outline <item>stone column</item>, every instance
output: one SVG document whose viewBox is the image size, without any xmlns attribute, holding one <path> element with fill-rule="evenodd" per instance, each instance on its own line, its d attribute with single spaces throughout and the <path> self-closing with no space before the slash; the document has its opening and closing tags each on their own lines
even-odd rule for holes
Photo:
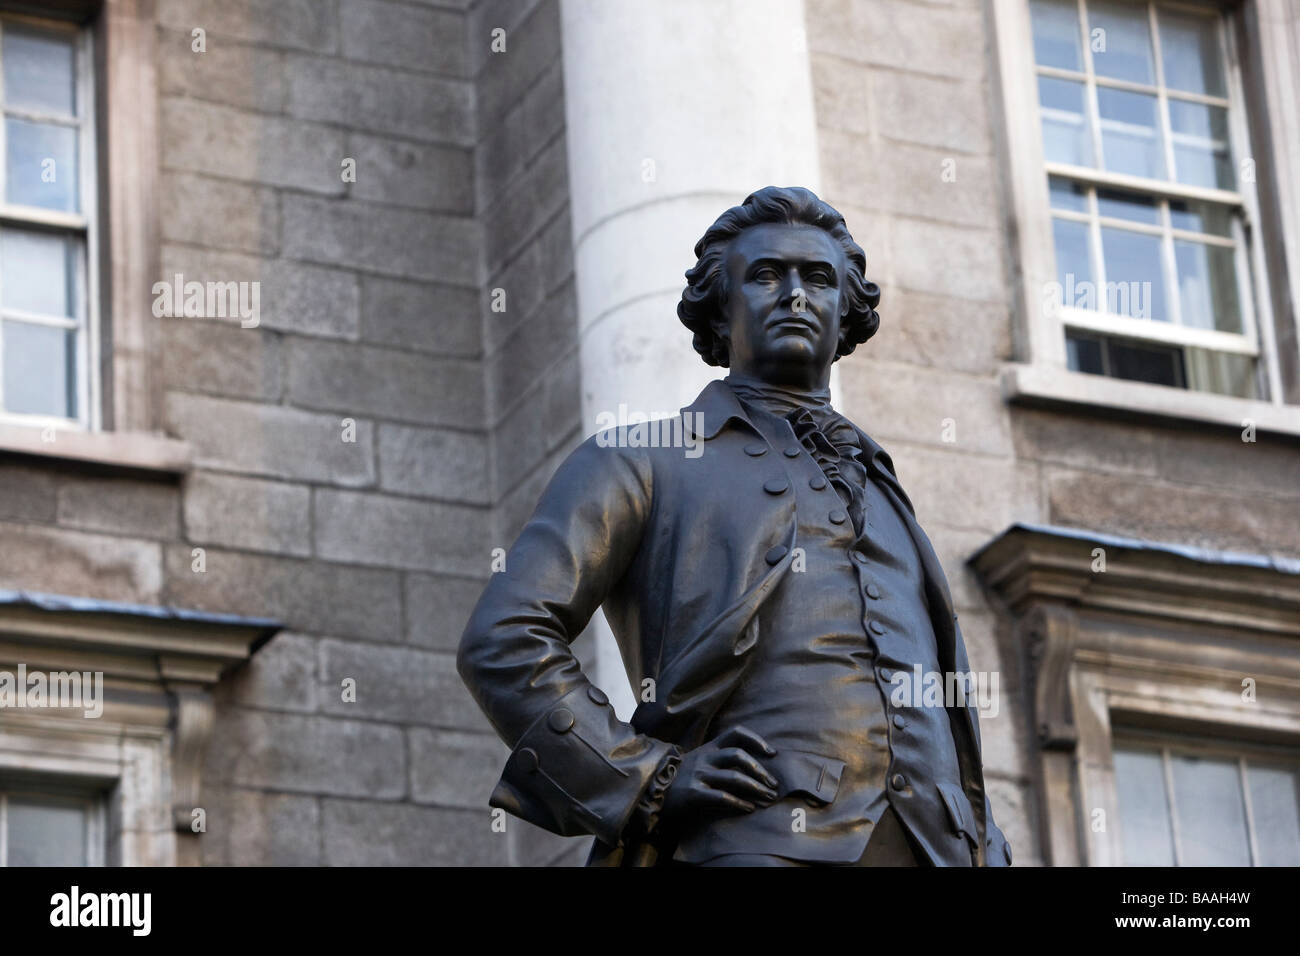
<svg viewBox="0 0 1300 956">
<path fill-rule="evenodd" d="M 566 0 L 562 0 L 564 84 L 579 325 L 584 425 L 593 434 L 601 411 L 617 415 L 620 406 L 652 417 L 675 412 L 721 371 L 701 362 L 675 312 L 694 244 L 717 215 L 766 184 L 819 187 L 817 142 L 803 0 Z M 596 667 L 590 676 L 607 691 L 622 719 L 629 717 L 636 703 L 626 689 L 621 660 L 602 616 L 598 616 Z"/>
</svg>

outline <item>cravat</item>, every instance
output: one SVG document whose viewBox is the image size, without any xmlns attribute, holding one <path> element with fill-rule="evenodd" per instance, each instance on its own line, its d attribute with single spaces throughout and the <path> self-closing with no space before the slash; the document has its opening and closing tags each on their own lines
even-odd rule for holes
<svg viewBox="0 0 1300 956">
<path fill-rule="evenodd" d="M 817 462 L 830 483 L 843 500 L 856 532 L 861 535 L 864 525 L 866 468 L 860 460 L 862 452 L 855 428 L 829 404 L 829 389 L 803 390 L 771 385 L 751 379 L 729 375 L 725 380 L 741 400 L 755 405 L 790 422 L 796 437 Z"/>
</svg>

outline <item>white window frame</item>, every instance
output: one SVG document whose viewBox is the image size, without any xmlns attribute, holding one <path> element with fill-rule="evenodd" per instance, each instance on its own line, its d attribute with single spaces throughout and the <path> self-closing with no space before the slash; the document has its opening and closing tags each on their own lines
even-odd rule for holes
<svg viewBox="0 0 1300 956">
<path fill-rule="evenodd" d="M 1115 726 L 1112 750 L 1141 750 L 1160 754 L 1163 775 L 1164 792 L 1170 815 L 1173 866 L 1182 866 L 1178 810 L 1173 786 L 1171 756 L 1176 755 L 1191 755 L 1234 762 L 1237 769 L 1247 833 L 1247 844 L 1251 867 L 1260 866 L 1259 836 L 1256 825 L 1247 774 L 1250 767 L 1285 767 L 1293 773 L 1300 772 L 1300 762 L 1293 748 L 1279 747 L 1270 748 L 1233 740 L 1181 735 L 1164 731 L 1154 732 Z M 1119 807 L 1117 822 L 1120 847 L 1123 854 L 1123 807 Z M 1125 861 L 1122 865 L 1136 865 Z"/>
<path fill-rule="evenodd" d="M 1131 415 L 1200 420 L 1240 428 L 1247 419 L 1263 430 L 1300 435 L 1300 415 L 1285 403 L 1263 239 L 1257 226 L 1261 221 L 1256 184 L 1238 182 L 1238 191 L 1214 190 L 1110 173 L 1103 170 L 1046 163 L 1044 156 L 1029 0 L 993 0 L 996 64 L 1005 121 L 999 131 L 1007 175 L 1008 198 L 1015 221 L 1015 361 L 1003 369 L 1003 396 L 1010 401 L 1101 407 Z M 1240 204 L 1246 229 L 1234 237 L 1238 250 L 1238 295 L 1242 311 L 1242 334 L 1200 329 L 1048 305 L 1045 293 L 1058 281 L 1048 186 L 1049 172 L 1104 188 L 1111 187 L 1155 195 Z M 1192 346 L 1259 357 L 1257 376 L 1268 392 L 1260 401 L 1069 371 L 1066 354 L 1067 327 L 1164 344 Z M 1276 118 L 1245 97 L 1239 62 L 1240 38 L 1233 18 L 1221 14 L 1221 38 L 1229 105 L 1229 142 L 1239 181 L 1241 158 L 1251 156 L 1246 111 L 1253 108 L 1250 122 L 1267 123 Z M 1224 5 L 1208 0 L 1155 0 L 1161 6 L 1202 13 Z M 1284 144 L 1275 145 L 1276 155 L 1255 157 L 1259 166 L 1285 159 Z M 1276 0 L 1244 0 L 1262 7 L 1261 15 L 1275 15 Z M 1092 77 L 1089 37 L 1081 35 L 1088 75 Z M 1296 64 L 1268 63 L 1269 71 L 1288 73 Z M 1088 96 L 1095 96 L 1094 79 L 1087 85 Z M 1101 146 L 1093 130 L 1094 149 Z M 1244 257 L 1250 268 L 1240 268 Z"/>
<path fill-rule="evenodd" d="M 77 407 L 75 417 L 23 414 L 4 410 L 0 400 L 0 422 L 66 429 L 97 431 L 102 427 L 102 407 L 99 282 L 98 208 L 98 170 L 95 138 L 96 91 L 92 29 L 63 21 L 6 12 L 0 14 L 0 42 L 7 24 L 18 23 L 47 32 L 74 36 L 77 116 L 73 123 L 57 117 L 4 108 L 4 116 L 14 115 L 74 127 L 78 133 L 77 144 L 79 213 L 69 213 L 5 202 L 7 163 L 4 123 L 0 122 L 0 226 L 31 227 L 80 238 L 83 252 L 75 265 L 73 319 L 60 323 L 48 317 L 6 310 L 0 311 L 0 318 L 14 318 L 30 323 L 77 330 L 76 375 Z M 3 356 L 0 352 L 0 397 L 3 393 Z M 0 94 L 3 89 L 3 76 L 0 72 Z"/>
<path fill-rule="evenodd" d="M 62 786 L 58 783 L 25 785 L 8 785 L 0 780 L 0 868 L 8 866 L 8 802 L 11 797 L 29 797 L 36 800 L 47 801 L 55 800 L 66 803 L 80 805 L 85 811 L 86 826 L 83 837 L 87 867 L 103 867 L 105 863 L 106 837 L 105 830 L 106 821 L 105 800 L 102 794 L 73 786 Z"/>
</svg>

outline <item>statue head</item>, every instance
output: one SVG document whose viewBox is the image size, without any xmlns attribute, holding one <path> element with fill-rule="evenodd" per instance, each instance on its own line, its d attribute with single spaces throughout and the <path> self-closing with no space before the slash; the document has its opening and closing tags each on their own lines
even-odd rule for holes
<svg viewBox="0 0 1300 956">
<path fill-rule="evenodd" d="M 865 277 L 865 253 L 848 232 L 843 215 L 803 187 L 764 187 L 721 215 L 694 247 L 698 262 L 686 272 L 687 284 L 677 308 L 679 318 L 694 334 L 694 346 L 706 363 L 729 368 L 774 384 L 825 387 L 831 364 L 870 338 L 879 327 L 880 288 Z"/>
</svg>

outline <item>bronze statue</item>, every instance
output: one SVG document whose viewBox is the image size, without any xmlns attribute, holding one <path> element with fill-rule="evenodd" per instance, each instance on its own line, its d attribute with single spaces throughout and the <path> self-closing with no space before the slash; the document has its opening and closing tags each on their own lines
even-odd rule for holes
<svg viewBox="0 0 1300 956">
<path fill-rule="evenodd" d="M 945 575 L 884 450 L 829 403 L 830 366 L 877 332 L 880 289 L 865 277 L 865 257 L 839 213 L 807 189 L 767 187 L 721 215 L 699 242 L 677 312 L 706 363 L 730 369 L 726 378 L 711 382 L 674 425 L 696 449 L 645 440 L 646 425 L 629 425 L 588 438 L 558 469 L 500 571 L 488 583 L 460 642 L 458 669 L 495 729 L 513 749 L 489 803 L 561 835 L 595 834 L 590 865 L 1010 865 L 1011 851 L 994 821 L 983 782 L 978 717 L 971 699 L 922 702 L 896 693 L 903 674 L 970 674 Z M 629 724 L 617 718 L 604 693 L 585 677 L 569 646 L 602 605 L 640 702 Z"/>
</svg>

